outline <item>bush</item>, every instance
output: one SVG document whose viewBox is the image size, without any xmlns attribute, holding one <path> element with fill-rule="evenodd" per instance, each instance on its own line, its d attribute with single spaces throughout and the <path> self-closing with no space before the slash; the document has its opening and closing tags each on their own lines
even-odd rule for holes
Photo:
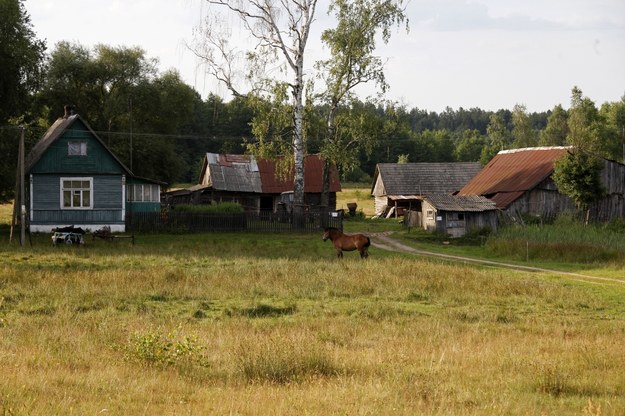
<svg viewBox="0 0 625 416">
<path fill-rule="evenodd" d="M 240 204 L 236 203 L 227 202 L 225 203 L 221 203 L 206 205 L 199 205 L 185 204 L 177 205 L 172 208 L 175 212 L 204 213 L 211 214 L 223 214 L 240 213 L 244 213 L 244 208 Z"/>
<path fill-rule="evenodd" d="M 182 363 L 202 362 L 202 348 L 198 344 L 196 336 L 180 336 L 176 331 L 166 334 L 152 331 L 145 333 L 137 333 L 133 334 L 126 347 L 126 359 L 139 362 L 148 365 L 174 365 Z"/>
</svg>

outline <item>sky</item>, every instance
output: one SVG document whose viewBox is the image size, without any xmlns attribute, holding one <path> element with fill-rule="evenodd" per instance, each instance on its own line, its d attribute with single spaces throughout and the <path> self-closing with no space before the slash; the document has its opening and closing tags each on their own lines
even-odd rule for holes
<svg viewBox="0 0 625 416">
<path fill-rule="evenodd" d="M 569 109 L 571 92 L 575 85 L 599 107 L 602 103 L 618 101 L 625 96 L 625 0 L 410 0 L 405 8 L 410 30 L 395 29 L 388 44 L 379 43 L 375 53 L 386 61 L 385 74 L 390 87 L 384 97 L 412 109 L 441 112 L 448 108 L 478 108 L 489 111 L 512 110 L 515 105 L 524 105 L 528 112 L 548 111 L 558 104 Z M 210 93 L 229 99 L 226 88 L 209 77 L 187 45 L 193 43 L 193 32 L 209 8 L 203 0 L 24 0 L 37 39 L 45 39 L 50 53 L 58 41 L 68 41 L 91 47 L 97 44 L 144 48 L 147 58 L 158 58 L 160 71 L 176 69 L 184 81 L 205 97 Z M 327 15 L 328 0 L 319 0 L 314 28 L 306 51 L 309 65 L 326 53 L 319 39 L 320 32 L 333 23 Z M 359 91 L 363 99 L 374 92 L 373 86 Z M 244 38 L 244 29 L 233 30 L 233 38 Z"/>
</svg>

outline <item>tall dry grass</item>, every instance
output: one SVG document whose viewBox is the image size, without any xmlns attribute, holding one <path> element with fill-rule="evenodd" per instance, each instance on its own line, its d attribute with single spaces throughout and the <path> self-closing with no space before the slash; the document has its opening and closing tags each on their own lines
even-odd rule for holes
<svg viewBox="0 0 625 416">
<path fill-rule="evenodd" d="M 401 256 L 382 256 L 378 249 L 366 263 L 348 255 L 343 262 L 334 260 L 333 250 L 317 236 L 145 236 L 136 244 L 91 244 L 83 248 L 53 248 L 43 239 L 27 250 L 3 245 L 0 260 L 0 412 L 4 414 L 279 414 L 426 414 L 431 415 L 622 414 L 625 410 L 624 306 L 622 285 L 593 285 L 540 274 L 438 264 Z"/>
</svg>

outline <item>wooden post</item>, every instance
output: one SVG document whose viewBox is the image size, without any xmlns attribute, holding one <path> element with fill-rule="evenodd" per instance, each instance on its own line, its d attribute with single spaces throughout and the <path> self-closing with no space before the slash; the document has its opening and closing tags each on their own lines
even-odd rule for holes
<svg viewBox="0 0 625 416">
<path fill-rule="evenodd" d="M 25 219 L 26 215 L 25 198 L 24 167 L 24 141 L 25 129 L 22 124 L 20 127 L 21 132 L 20 137 L 19 147 L 20 169 L 20 221 L 21 225 L 20 244 L 23 247 L 25 244 Z"/>
</svg>

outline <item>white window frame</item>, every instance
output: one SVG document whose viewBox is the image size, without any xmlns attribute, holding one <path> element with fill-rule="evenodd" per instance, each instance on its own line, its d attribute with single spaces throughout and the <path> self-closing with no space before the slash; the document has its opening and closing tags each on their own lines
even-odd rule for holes
<svg viewBox="0 0 625 416">
<path fill-rule="evenodd" d="M 434 210 L 431 209 L 427 209 L 426 212 L 426 218 L 429 219 L 434 219 Z"/>
<path fill-rule="evenodd" d="M 93 210 L 93 197 L 94 199 L 93 181 L 93 177 L 60 177 L 60 209 L 65 210 Z M 64 183 L 68 181 L 73 182 L 89 182 L 89 188 L 82 187 L 78 188 L 71 187 L 65 188 Z M 65 206 L 65 200 L 64 196 L 66 191 L 71 192 L 70 202 L 72 206 Z M 89 191 L 89 206 L 83 206 L 84 199 L 84 191 Z M 73 197 L 79 194 L 80 200 L 80 206 L 73 206 Z"/>
<path fill-rule="evenodd" d="M 160 203 L 160 185 L 156 184 L 129 184 L 127 187 L 127 198 L 128 202 L 135 203 L 145 202 L 156 203 Z"/>
<path fill-rule="evenodd" d="M 71 140 L 67 142 L 68 144 L 68 156 L 72 157 L 83 156 L 87 156 L 87 142 L 85 141 Z"/>
</svg>

